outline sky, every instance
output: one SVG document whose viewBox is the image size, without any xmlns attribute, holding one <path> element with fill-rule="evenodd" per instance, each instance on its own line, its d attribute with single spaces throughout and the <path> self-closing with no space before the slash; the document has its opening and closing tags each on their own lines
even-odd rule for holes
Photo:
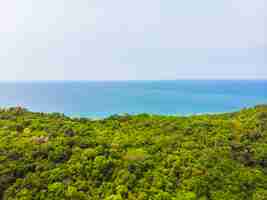
<svg viewBox="0 0 267 200">
<path fill-rule="evenodd" d="M 185 1 L 169 0 L 136 0 L 132 1 L 120 0 L 81 0 L 77 1 L 57 0 L 0 0 L 0 81 L 11 80 L 138 80 L 205 79 L 267 79 L 267 5 L 266 0 L 189 0 Z"/>
</svg>

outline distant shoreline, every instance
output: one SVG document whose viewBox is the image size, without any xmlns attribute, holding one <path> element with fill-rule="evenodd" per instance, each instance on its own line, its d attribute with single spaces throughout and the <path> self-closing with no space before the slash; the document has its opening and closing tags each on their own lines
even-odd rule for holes
<svg viewBox="0 0 267 200">
<path fill-rule="evenodd" d="M 109 115 L 104 117 L 92 116 L 74 116 L 59 112 L 43 112 L 33 111 L 27 108 L 18 106 L 11 106 L 6 107 L 0 106 L 0 111 L 4 111 L 8 112 L 12 110 L 23 110 L 23 111 L 32 113 L 39 114 L 51 115 L 56 114 L 73 119 L 80 119 L 97 120 L 101 120 L 110 118 L 115 117 L 135 116 L 144 115 L 152 116 L 165 117 L 184 117 L 188 118 L 196 116 L 210 116 L 221 115 L 230 114 L 242 111 L 243 110 L 260 107 L 261 106 L 267 106 L 267 101 L 266 104 L 261 104 L 249 107 L 246 107 L 232 111 L 224 112 L 211 112 L 195 113 L 183 115 L 181 114 L 165 114 L 145 113 L 137 113 L 133 114 L 125 113 L 118 113 Z"/>
</svg>

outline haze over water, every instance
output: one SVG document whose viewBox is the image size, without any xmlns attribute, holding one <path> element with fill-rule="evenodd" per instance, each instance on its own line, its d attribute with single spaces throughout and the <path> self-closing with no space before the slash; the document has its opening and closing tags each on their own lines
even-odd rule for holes
<svg viewBox="0 0 267 200">
<path fill-rule="evenodd" d="M 74 82 L 69 81 L 59 82 L 4 82 L 0 83 L 0 107 L 13 106 L 19 105 L 27 108 L 33 111 L 50 112 L 60 112 L 70 116 L 95 117 L 106 117 L 114 114 L 123 113 L 135 114 L 142 113 L 177 115 L 175 114 L 183 115 L 203 113 L 226 112 L 234 111 L 242 108 L 267 103 L 267 81 L 261 80 L 239 81 L 222 81 L 208 80 L 210 81 L 184 80 L 178 81 L 122 81 L 84 82 L 86 81 Z"/>
</svg>

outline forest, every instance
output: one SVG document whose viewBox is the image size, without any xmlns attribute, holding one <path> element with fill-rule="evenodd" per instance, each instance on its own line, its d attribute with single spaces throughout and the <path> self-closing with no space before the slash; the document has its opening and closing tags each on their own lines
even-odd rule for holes
<svg viewBox="0 0 267 200">
<path fill-rule="evenodd" d="M 36 113 L 20 107 L 0 109 L 0 200 L 128 200 L 267 200 L 267 105 L 259 105 L 252 108 L 245 108 L 237 112 L 217 114 L 206 114 L 186 116 L 168 116 L 144 114 L 132 115 L 125 114 L 119 115 L 114 115 L 104 119 L 74 118 L 58 113 Z"/>
</svg>

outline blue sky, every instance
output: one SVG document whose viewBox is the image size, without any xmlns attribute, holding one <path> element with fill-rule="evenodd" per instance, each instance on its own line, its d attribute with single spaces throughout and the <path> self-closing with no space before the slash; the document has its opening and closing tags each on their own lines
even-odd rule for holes
<svg viewBox="0 0 267 200">
<path fill-rule="evenodd" d="M 204 0 L 200 1 L 192 0 L 183 1 L 171 0 L 136 0 L 132 1 L 118 0 L 109 1 L 105 0 L 82 0 L 76 1 L 58 0 L 54 1 L 50 0 L 8 0 L 0 2 L 0 80 L 113 80 L 176 79 L 218 79 L 245 79 L 249 78 L 256 79 L 267 78 L 267 3 L 263 0 Z"/>
</svg>

